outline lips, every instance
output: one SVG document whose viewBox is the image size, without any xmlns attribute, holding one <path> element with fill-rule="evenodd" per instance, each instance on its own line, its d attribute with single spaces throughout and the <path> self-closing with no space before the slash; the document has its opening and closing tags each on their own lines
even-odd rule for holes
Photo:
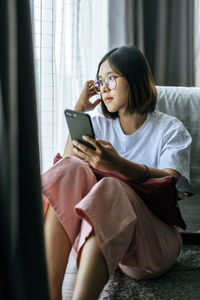
<svg viewBox="0 0 200 300">
<path fill-rule="evenodd" d="M 111 97 L 106 97 L 105 99 L 104 97 L 104 102 L 109 102 L 113 100 L 113 98 Z"/>
</svg>

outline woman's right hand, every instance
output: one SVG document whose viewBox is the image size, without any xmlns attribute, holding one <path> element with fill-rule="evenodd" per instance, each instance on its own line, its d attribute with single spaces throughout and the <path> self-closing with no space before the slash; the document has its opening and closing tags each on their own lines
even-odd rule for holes
<svg viewBox="0 0 200 300">
<path fill-rule="evenodd" d="M 94 103 L 90 102 L 90 98 L 97 94 L 93 88 L 94 81 L 93 80 L 89 80 L 87 81 L 86 81 L 85 85 L 81 93 L 77 103 L 76 104 L 74 109 L 76 110 L 83 111 L 90 111 L 94 109 L 101 101 L 101 99 L 97 99 Z"/>
</svg>

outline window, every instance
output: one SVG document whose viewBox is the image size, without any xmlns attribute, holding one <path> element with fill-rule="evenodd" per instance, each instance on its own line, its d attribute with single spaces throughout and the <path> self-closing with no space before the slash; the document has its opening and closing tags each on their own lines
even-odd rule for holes
<svg viewBox="0 0 200 300">
<path fill-rule="evenodd" d="M 68 133 L 67 127 L 63 112 L 65 108 L 73 108 L 79 96 L 81 90 L 86 80 L 91 79 L 95 79 L 96 68 L 99 60 L 108 51 L 108 44 L 107 31 L 108 31 L 107 10 L 108 0 L 66 0 L 30 0 L 33 24 L 33 30 L 37 97 L 39 132 L 41 163 L 41 171 L 44 171 L 52 165 L 53 158 L 57 152 L 63 153 L 64 147 Z"/>
</svg>

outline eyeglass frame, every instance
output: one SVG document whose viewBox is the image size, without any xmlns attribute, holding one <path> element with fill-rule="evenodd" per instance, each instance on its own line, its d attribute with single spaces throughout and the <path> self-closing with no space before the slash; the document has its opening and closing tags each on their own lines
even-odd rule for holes
<svg viewBox="0 0 200 300">
<path fill-rule="evenodd" d="M 105 80 L 96 80 L 93 85 L 93 89 L 94 89 L 96 93 L 100 94 L 102 89 L 104 85 L 105 83 L 105 85 L 108 89 L 113 90 L 117 87 L 117 83 L 116 79 L 119 77 L 124 77 L 124 75 L 109 75 L 107 76 L 106 76 Z M 113 78 L 114 76 L 115 86 L 114 88 L 110 88 L 108 84 L 107 86 L 106 80 L 110 77 L 112 76 Z M 98 82 L 100 86 L 99 91 L 96 89 L 95 88 L 95 84 L 97 84 Z"/>
</svg>

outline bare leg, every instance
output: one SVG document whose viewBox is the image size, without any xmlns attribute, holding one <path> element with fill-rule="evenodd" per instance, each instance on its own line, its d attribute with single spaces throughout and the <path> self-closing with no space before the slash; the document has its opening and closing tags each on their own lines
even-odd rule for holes
<svg viewBox="0 0 200 300">
<path fill-rule="evenodd" d="M 45 220 L 44 228 L 45 240 L 46 256 L 48 273 L 49 281 L 50 288 L 51 300 L 62 300 L 62 285 L 64 276 L 69 254 L 71 250 L 71 244 L 69 239 L 67 235 L 52 208 L 49 206 Z"/>
<path fill-rule="evenodd" d="M 101 292 L 108 279 L 108 272 L 106 262 L 103 255 L 100 250 L 95 236 L 93 235 L 88 239 L 83 248 L 78 272 L 75 287 L 74 294 L 72 300 L 96 300 Z"/>
</svg>

